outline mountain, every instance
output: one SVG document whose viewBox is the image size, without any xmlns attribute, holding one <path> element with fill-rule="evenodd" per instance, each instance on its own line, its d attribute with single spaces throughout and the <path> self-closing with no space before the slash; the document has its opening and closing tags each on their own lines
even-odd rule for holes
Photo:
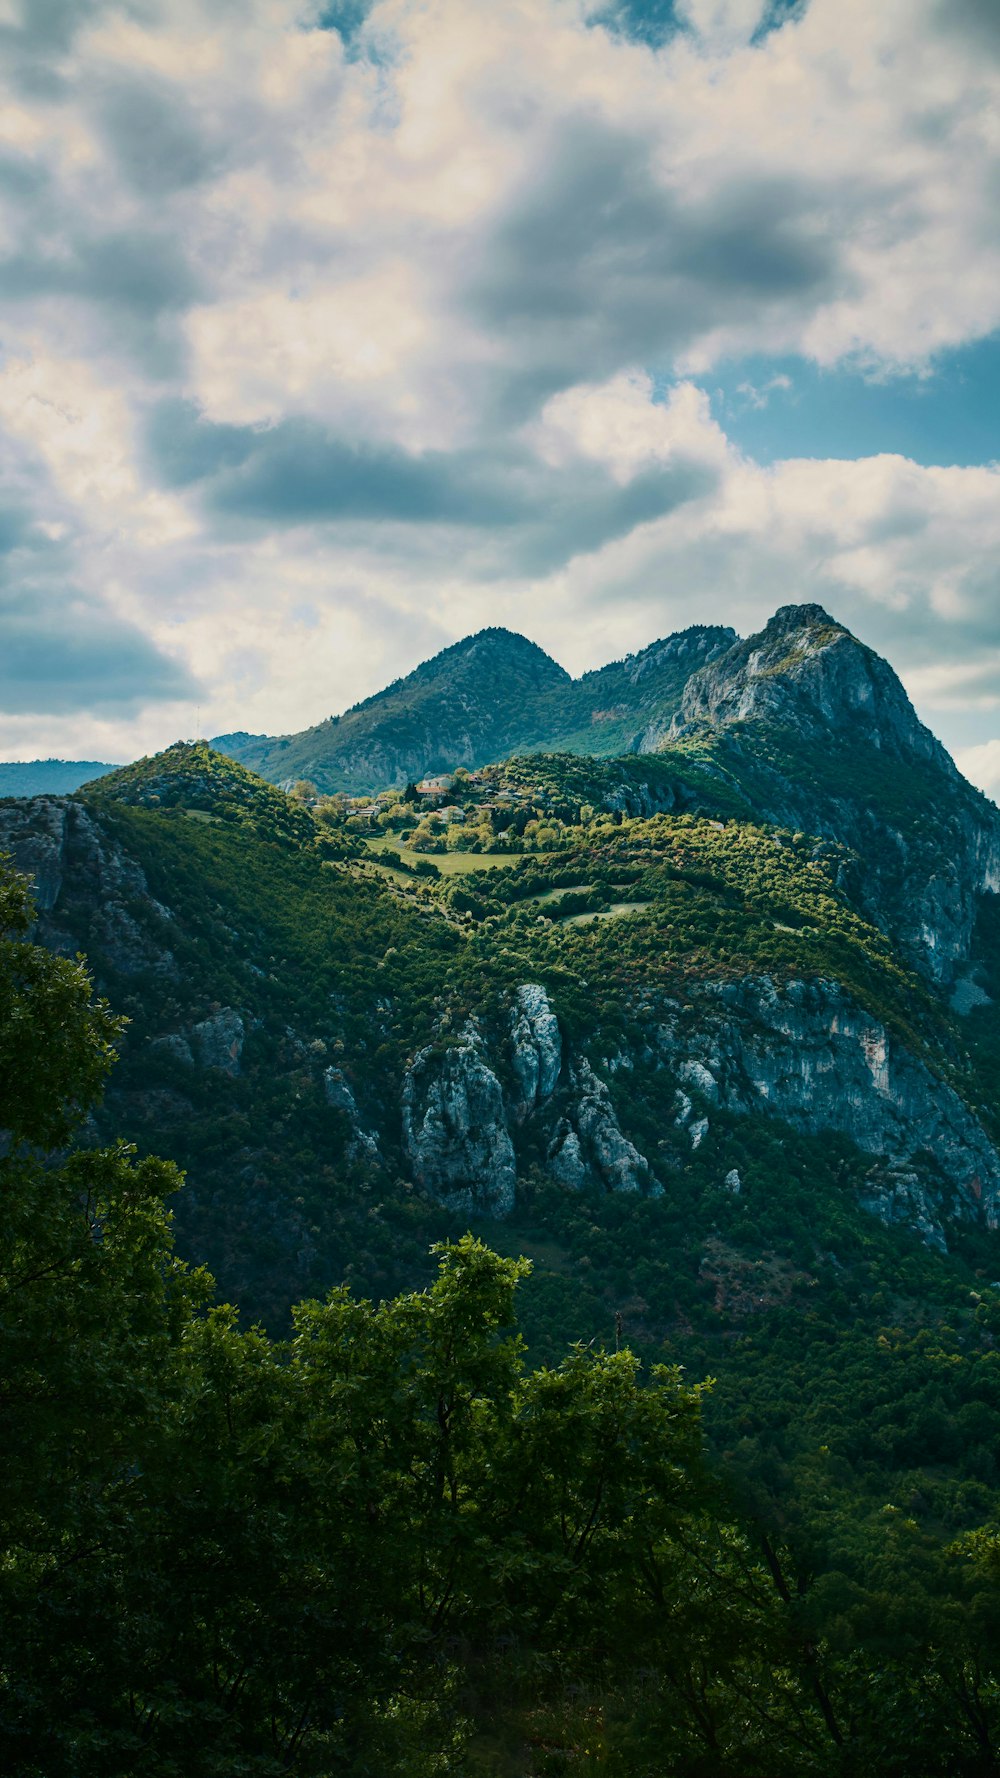
<svg viewBox="0 0 1000 1778">
<path fill-rule="evenodd" d="M 629 1194 L 674 1215 L 682 1192 L 692 1255 L 720 1213 L 718 1191 L 775 1127 L 822 1200 L 832 1137 L 854 1206 L 943 1250 L 995 1225 L 1000 1209 L 996 1089 L 994 912 L 1000 812 L 969 786 L 915 715 L 893 670 L 815 605 L 786 608 L 748 642 L 718 630 L 693 631 L 577 683 L 524 640 L 494 631 L 457 646 L 358 711 L 357 746 L 390 762 L 391 716 L 455 735 L 463 757 L 499 718 L 495 685 L 522 686 L 518 704 L 570 722 L 614 691 L 643 698 L 657 752 L 604 759 L 565 752 L 518 755 L 460 783 L 447 819 L 400 802 L 360 817 L 335 805 L 311 809 L 205 744 L 181 744 L 101 778 L 74 797 L 25 799 L 2 810 L 0 842 L 36 879 L 42 941 L 89 957 L 102 992 L 132 1020 L 102 1129 L 177 1155 L 191 1182 L 178 1216 L 183 1240 L 248 1308 L 279 1322 L 295 1294 L 353 1267 L 373 1290 L 407 1283 L 423 1239 L 469 1217 L 509 1218 L 531 1238 L 532 1192 Z M 752 1190 L 765 1223 L 788 1210 L 766 1167 Z M 679 1288 L 664 1249 L 662 1292 Z"/>
<path fill-rule="evenodd" d="M 213 744 L 272 781 L 288 784 L 303 777 L 312 780 L 321 790 L 369 791 L 509 753 L 524 726 L 542 722 L 547 705 L 569 681 L 569 676 L 536 645 L 504 629 L 487 629 L 447 649 L 377 695 L 300 734 L 282 737 L 222 736 Z"/>
<path fill-rule="evenodd" d="M 722 627 L 696 626 L 575 681 L 534 643 L 505 629 L 487 629 L 448 648 L 382 692 L 302 733 L 275 738 L 238 732 L 215 738 L 212 746 L 286 788 L 303 777 L 323 791 L 371 792 L 463 766 L 476 767 L 514 752 L 563 750 L 602 756 L 649 749 L 667 733 L 689 675 L 732 643 L 736 632 Z"/>
<path fill-rule="evenodd" d="M 0 762 L 0 798 L 12 796 L 33 796 L 41 794 L 71 794 L 83 784 L 115 770 L 115 765 L 96 761 L 70 761 L 58 759 L 48 759 L 25 762 Z"/>
<path fill-rule="evenodd" d="M 847 845 L 860 861 L 859 891 L 865 915 L 893 937 L 910 963 L 942 983 L 955 983 L 966 966 L 981 897 L 1000 888 L 1000 814 L 993 803 L 964 779 L 941 744 L 919 720 L 892 667 L 815 604 L 782 608 L 760 634 L 737 643 L 688 679 L 664 749 L 681 771 L 686 757 L 738 790 L 759 818 Z"/>
<path fill-rule="evenodd" d="M 349 1287 L 298 1315 L 327 1353 L 379 1303 L 429 1282 L 431 1245 L 473 1231 L 503 1255 L 530 1258 L 520 1319 L 533 1365 L 629 1346 L 649 1362 L 716 1379 L 703 1404 L 706 1469 L 742 1527 L 698 1548 L 704 1574 L 759 1621 L 761 1576 L 777 1590 L 799 1693 L 782 1764 L 771 1746 L 792 1682 L 766 1692 L 760 1758 L 742 1760 L 748 1695 L 738 1683 L 736 1771 L 841 1773 L 852 1722 L 878 1723 L 891 1667 L 896 1728 L 851 1770 L 977 1773 L 993 1768 L 966 1737 L 969 1699 L 996 1742 L 995 1567 L 1000 1504 L 1000 872 L 1000 811 L 970 786 L 915 714 L 893 669 L 817 605 L 784 608 L 756 637 L 699 629 L 574 683 L 532 645 L 498 631 L 470 639 L 346 718 L 311 732 L 316 750 L 350 730 L 334 771 L 402 777 L 483 757 L 497 735 L 524 733 L 527 748 L 412 804 L 395 793 L 365 807 L 292 795 L 205 743 L 180 743 L 67 794 L 0 803 L 0 845 L 35 882 L 36 940 L 64 958 L 85 954 L 98 989 L 128 1022 L 107 1092 L 84 1126 L 87 1145 L 122 1141 L 176 1159 L 187 1177 L 174 1209 L 181 1253 L 209 1264 L 243 1319 L 284 1335 L 293 1303 Z M 587 1670 L 572 1729 L 518 1704 L 508 1744 L 482 1740 L 468 1771 L 538 1772 L 537 1747 L 588 1747 L 597 1722 Z M 227 1409 L 247 1436 L 241 1478 L 261 1459 L 254 1361 L 231 1373 L 236 1333 L 221 1320 Z M 645 1669 L 605 1718 L 616 1736 L 643 1720 L 653 1683 Z M 748 1658 L 747 1630 L 708 1636 L 694 1586 L 699 1645 L 727 1668 Z M 581 750 L 582 736 L 628 737 L 621 757 Z M 316 1483 L 324 1491 L 342 1444 L 317 1446 Z M 658 1730 L 647 1755 L 607 1769 L 661 1772 Z M 939 1750 L 924 1765 L 910 1760 L 910 1722 Z M 565 1419 L 570 1470 L 591 1418 Z M 321 776 L 302 736 L 288 775 Z M 204 1432 L 208 1457 L 233 1440 L 222 1417 Z M 439 1393 L 422 1400 L 418 1425 L 441 1426 Z M 467 1672 L 468 1717 L 492 1721 Z M 677 1771 L 720 1769 L 715 1746 Z M 406 1297 L 392 1325 L 412 1330 L 415 1298 Z M 560 1372 L 540 1371 L 539 1389 L 558 1393 Z M 227 1570 L 209 1540 L 211 1584 Z M 703 1719 L 705 1664 L 692 1696 Z M 604 1612 L 605 1570 L 592 1609 Z"/>
</svg>

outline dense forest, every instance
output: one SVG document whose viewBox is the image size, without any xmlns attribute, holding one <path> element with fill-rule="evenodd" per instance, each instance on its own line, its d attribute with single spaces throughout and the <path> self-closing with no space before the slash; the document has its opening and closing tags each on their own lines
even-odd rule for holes
<svg viewBox="0 0 1000 1778">
<path fill-rule="evenodd" d="M 997 1581 L 1000 1288 L 969 1289 L 960 1267 L 885 1240 L 835 1263 L 796 1323 L 773 1310 L 727 1343 L 726 1376 L 703 1380 L 710 1341 L 694 1329 L 646 1366 L 609 1328 L 541 1363 L 517 1331 L 517 1297 L 530 1266 L 469 1236 L 439 1244 L 429 1285 L 375 1304 L 343 1286 L 296 1307 L 288 1337 L 273 1339 L 216 1302 L 210 1277 L 175 1257 L 168 1201 L 182 1183 L 172 1163 L 87 1143 L 85 1116 L 111 1063 L 121 1027 L 80 966 L 31 944 L 23 887 L 7 875 L 0 912 L 0 1089 L 8 1123 L 0 1284 L 4 1349 L 3 1654 L 0 1723 L 5 1769 L 23 1774 L 438 1773 L 994 1773 L 998 1765 Z M 586 1227 L 590 1205 L 538 1204 L 533 1228 L 614 1268 L 649 1237 L 649 1202 L 610 1199 L 604 1227 Z M 772 1212 L 797 1241 L 793 1182 Z M 854 1317 L 838 1273 L 883 1322 Z M 913 1324 L 915 1296 L 938 1300 L 932 1326 Z"/>
<path fill-rule="evenodd" d="M 805 629 L 696 674 L 702 702 L 745 704 L 746 658 L 760 663 L 766 720 L 692 718 L 654 755 L 529 754 L 360 795 L 270 784 L 201 743 L 182 743 L 66 796 L 2 801 L 0 926 L 1 1348 L 0 1764 L 25 1778 L 271 1774 L 540 1778 L 604 1771 L 611 1778 L 974 1778 L 1000 1771 L 1000 1280 L 998 1120 L 1000 899 L 990 890 L 998 817 L 917 724 L 890 669 L 806 609 Z M 831 684 L 846 671 L 873 690 L 874 723 L 848 716 L 822 741 Z"/>
</svg>

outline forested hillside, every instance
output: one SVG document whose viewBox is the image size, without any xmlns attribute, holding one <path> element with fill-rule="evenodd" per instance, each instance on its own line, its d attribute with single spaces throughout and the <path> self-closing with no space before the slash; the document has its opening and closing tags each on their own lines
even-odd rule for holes
<svg viewBox="0 0 1000 1778">
<path fill-rule="evenodd" d="M 1000 1024 L 1000 818 L 919 724 L 892 670 L 816 607 L 799 607 L 685 675 L 653 754 L 524 753 L 473 770 L 451 758 L 435 786 L 386 785 L 376 796 L 280 789 L 203 744 L 179 744 L 79 792 L 0 803 L 0 844 L 35 885 L 33 926 L 8 891 L 0 1080 L 11 1204 L 2 1282 L 12 1350 L 11 1441 L 34 1456 L 8 1497 L 6 1728 L 17 1771 L 557 1774 L 989 1774 L 999 1768 L 1000 1688 L 993 1654 L 1000 1513 Z M 52 1322 L 54 1369 L 36 1367 L 41 1328 Z M 204 1263 L 233 1311 L 211 1310 Z M 108 1007 L 89 1005 L 81 952 Z"/>
<path fill-rule="evenodd" d="M 489 629 L 453 645 L 383 691 L 299 734 L 277 737 L 239 733 L 217 737 L 212 746 L 286 788 L 302 777 L 314 782 L 322 791 L 372 792 L 460 766 L 475 768 L 517 750 L 550 751 L 555 747 L 598 757 L 654 749 L 669 731 L 690 674 L 735 642 L 735 632 L 722 627 L 696 626 L 575 680 L 533 643 L 504 629 Z"/>
<path fill-rule="evenodd" d="M 47 759 L 23 762 L 19 761 L 0 761 L 0 797 L 20 797 L 44 794 L 69 794 L 85 783 L 114 770 L 115 766 L 96 761 Z"/>
</svg>

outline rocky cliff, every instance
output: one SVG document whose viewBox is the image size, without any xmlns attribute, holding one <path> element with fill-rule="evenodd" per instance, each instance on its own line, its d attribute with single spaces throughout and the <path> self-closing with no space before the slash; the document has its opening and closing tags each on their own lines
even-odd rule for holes
<svg viewBox="0 0 1000 1778">
<path fill-rule="evenodd" d="M 1000 890 L 1000 810 L 962 777 L 947 752 L 918 718 L 892 667 L 815 604 L 782 608 L 760 634 L 739 643 L 691 676 L 669 737 L 682 750 L 696 743 L 726 780 L 738 783 L 757 817 L 851 847 L 859 860 L 862 911 L 892 936 L 909 960 L 935 981 L 950 983 L 967 959 L 981 896 Z"/>
<path fill-rule="evenodd" d="M 837 1131 L 908 1177 L 906 1194 L 872 1192 L 868 1207 L 889 1220 L 904 1220 L 943 1248 L 947 1223 L 982 1219 L 993 1229 L 1000 1219 L 1000 1154 L 969 1107 L 956 1092 L 833 981 L 790 981 L 780 985 L 765 976 L 726 983 L 703 983 L 688 1005 L 665 1001 L 655 1026 L 648 1026 L 648 1053 L 678 1078 L 677 1121 L 701 1141 L 716 1107 L 744 1116 L 768 1113 L 809 1132 Z"/>
<path fill-rule="evenodd" d="M 589 762 L 566 756 L 511 761 L 476 794 L 521 812 L 525 849 L 539 808 L 553 830 L 543 850 L 464 859 L 465 876 L 414 880 L 377 853 L 339 853 L 306 806 L 199 744 L 135 763 L 77 795 L 0 802 L 0 845 L 36 883 L 38 938 L 63 954 L 85 952 L 99 988 L 130 1021 L 98 1132 L 174 1154 L 189 1174 L 178 1223 L 192 1256 L 207 1257 L 235 1294 L 271 1315 L 307 1287 L 322 1291 L 359 1252 L 402 1253 L 473 1216 L 525 1218 L 537 1192 L 618 1215 L 697 1217 L 723 1192 L 758 1210 L 786 1141 L 848 1144 L 851 1204 L 944 1249 L 956 1224 L 982 1233 L 1000 1221 L 1000 1168 L 990 1110 L 1000 941 L 972 951 L 973 928 L 1000 880 L 997 811 L 970 788 L 914 715 L 892 671 L 814 606 L 784 612 L 751 644 L 702 633 L 619 667 L 639 685 L 699 658 L 670 744 L 658 755 Z M 756 1146 L 772 1154 L 771 1172 L 745 1171 Z"/>
<path fill-rule="evenodd" d="M 31 880 L 38 917 L 37 937 L 51 949 L 71 956 L 81 949 L 125 978 L 151 971 L 167 978 L 176 974 L 176 962 L 169 943 L 172 914 L 151 893 L 142 866 L 123 849 L 84 805 L 71 798 L 44 796 L 0 803 L 0 847 Z"/>
<path fill-rule="evenodd" d="M 642 1067 L 654 1072 L 644 1091 L 660 1112 L 663 1131 L 679 1132 L 694 1150 L 707 1139 L 715 1113 L 774 1118 L 813 1135 L 835 1130 L 873 1158 L 863 1206 L 888 1222 L 903 1222 L 943 1251 L 950 1222 L 1000 1223 L 1000 1153 L 958 1093 L 834 981 L 774 981 L 767 976 L 701 985 L 689 1003 L 644 997 L 632 1011 L 637 1038 L 610 1063 L 610 1073 Z M 502 1034 L 491 1048 L 479 1027 L 469 1027 L 456 1046 L 419 1053 L 402 1089 L 405 1147 L 416 1177 L 447 1206 L 503 1216 L 514 1207 L 518 1147 L 525 1125 L 535 1124 L 549 1176 L 570 1191 L 596 1185 L 612 1192 L 661 1192 L 673 1166 L 670 1143 L 653 1165 L 622 1129 L 612 1083 L 565 1043 L 545 988 L 534 982 L 516 989 L 509 1012 L 513 1059 L 505 1095 Z"/>
<path fill-rule="evenodd" d="M 947 776 L 956 780 L 958 772 L 944 748 L 918 718 L 903 687 L 889 663 L 859 641 L 817 604 L 781 607 L 761 632 L 734 645 L 689 677 L 670 731 L 674 739 L 704 724 L 763 723 L 827 745 L 847 723 L 866 746 L 908 762 L 915 757 L 931 761 Z"/>
<path fill-rule="evenodd" d="M 500 1082 L 490 1066 L 478 1029 L 470 1023 L 458 1044 L 436 1050 L 430 1047 L 420 1051 L 406 1074 L 402 1095 L 403 1144 L 415 1179 L 451 1210 L 505 1216 L 513 1208 L 516 1182 L 515 1152 L 507 1126 Z"/>
</svg>

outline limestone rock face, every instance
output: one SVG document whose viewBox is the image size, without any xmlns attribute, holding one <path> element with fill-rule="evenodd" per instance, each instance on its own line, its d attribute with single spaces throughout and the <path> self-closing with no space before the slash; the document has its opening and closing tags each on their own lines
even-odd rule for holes
<svg viewBox="0 0 1000 1778">
<path fill-rule="evenodd" d="M 964 779 L 942 745 L 919 720 L 893 668 L 815 605 L 783 607 L 760 633 L 735 645 L 691 676 L 671 728 L 672 741 L 709 726 L 723 732 L 741 724 L 731 742 L 736 758 L 751 762 L 757 816 L 850 848 L 863 866 L 857 893 L 866 916 L 892 935 L 912 964 L 935 982 L 951 982 L 967 962 L 980 896 L 1000 888 L 1000 811 Z M 902 788 L 898 815 L 874 805 L 865 788 L 867 764 L 878 757 L 900 763 Z M 784 758 L 821 749 L 843 762 L 842 775 L 828 774 L 822 786 L 806 772 L 781 765 Z M 907 824 L 905 811 L 919 812 L 921 820 Z"/>
<path fill-rule="evenodd" d="M 932 1246 L 942 1253 L 947 1251 L 947 1244 L 940 1218 L 940 1210 L 926 1184 L 915 1170 L 899 1160 L 890 1160 L 872 1168 L 859 1199 L 861 1206 L 888 1226 L 901 1224 L 915 1230 L 927 1245 Z"/>
<path fill-rule="evenodd" d="M 840 1131 L 864 1150 L 908 1171 L 918 1156 L 920 1177 L 937 1181 L 935 1209 L 917 1201 L 912 1188 L 875 1191 L 890 1220 L 909 1219 L 922 1233 L 943 1220 L 984 1218 L 991 1228 L 1000 1222 L 1000 1157 L 979 1122 L 961 1098 L 874 1017 L 856 1004 L 837 983 L 823 980 L 786 982 L 782 987 L 763 975 L 726 983 L 704 983 L 693 993 L 690 1007 L 666 1004 L 651 1045 L 673 1072 L 726 1111 L 744 1114 L 768 1112 L 810 1132 Z"/>
<path fill-rule="evenodd" d="M 547 1156 L 548 1169 L 552 1177 L 559 1183 L 572 1190 L 581 1190 L 588 1180 L 588 1170 L 578 1133 L 567 1119 L 561 1119 L 556 1126 Z"/>
<path fill-rule="evenodd" d="M 511 1019 L 512 1063 L 516 1086 L 513 1102 L 514 1116 L 521 1123 L 539 1106 L 550 1098 L 558 1081 L 562 1065 L 562 1042 L 558 1023 L 543 986 L 531 983 L 518 987 Z"/>
<path fill-rule="evenodd" d="M 0 849 L 11 854 L 17 869 L 31 878 L 36 906 L 40 914 L 50 913 L 55 906 L 62 886 L 67 815 L 66 799 L 41 796 L 8 804 L 0 810 Z"/>
<path fill-rule="evenodd" d="M 740 642 L 692 675 L 685 687 L 680 710 L 671 728 L 675 737 L 705 722 L 716 726 L 762 719 L 823 740 L 848 719 L 857 718 L 871 745 L 906 758 L 916 755 L 933 761 L 952 776 L 959 774 L 944 748 L 918 718 L 892 666 L 833 619 L 817 604 L 782 607 L 760 633 Z"/>
<path fill-rule="evenodd" d="M 514 1203 L 516 1169 L 513 1145 L 506 1125 L 502 1089 L 475 1028 L 468 1026 L 459 1044 L 441 1050 L 431 1046 L 419 1052 L 405 1077 L 402 1100 L 404 1149 L 416 1180 L 452 1210 L 484 1212 L 497 1217 L 508 1214 Z"/>
<path fill-rule="evenodd" d="M 623 1134 L 607 1087 L 583 1057 L 571 1070 L 573 1101 L 569 1114 L 556 1125 L 547 1156 L 548 1168 L 553 1177 L 572 1189 L 579 1189 L 589 1177 L 596 1177 L 608 1190 L 631 1192 L 644 1190 L 649 1184 L 649 1165 L 646 1159 Z"/>
<path fill-rule="evenodd" d="M 197 1062 L 204 1068 L 218 1069 L 232 1077 L 239 1076 L 245 1037 L 245 1026 L 241 1015 L 232 1008 L 223 1008 L 217 1013 L 194 1025 L 190 1032 L 192 1046 Z"/>
<path fill-rule="evenodd" d="M 74 953 L 80 941 L 89 954 L 90 946 L 118 975 L 133 976 L 149 971 L 172 976 L 177 972 L 173 954 L 159 939 L 163 923 L 171 919 L 170 912 L 151 895 L 143 870 L 95 821 L 84 805 L 70 798 L 39 797 L 0 805 L 0 851 L 11 853 L 16 867 L 30 877 L 39 918 L 36 937 L 50 949 Z M 76 939 L 62 931 L 62 920 L 71 920 Z"/>
<path fill-rule="evenodd" d="M 363 1156 L 374 1158 L 378 1157 L 379 1147 L 377 1137 L 362 1127 L 361 1115 L 353 1091 L 342 1070 L 335 1066 L 330 1066 L 325 1069 L 323 1077 L 324 1095 L 328 1104 L 333 1108 L 345 1114 L 350 1121 L 351 1137 L 348 1146 L 348 1158 Z"/>
</svg>

